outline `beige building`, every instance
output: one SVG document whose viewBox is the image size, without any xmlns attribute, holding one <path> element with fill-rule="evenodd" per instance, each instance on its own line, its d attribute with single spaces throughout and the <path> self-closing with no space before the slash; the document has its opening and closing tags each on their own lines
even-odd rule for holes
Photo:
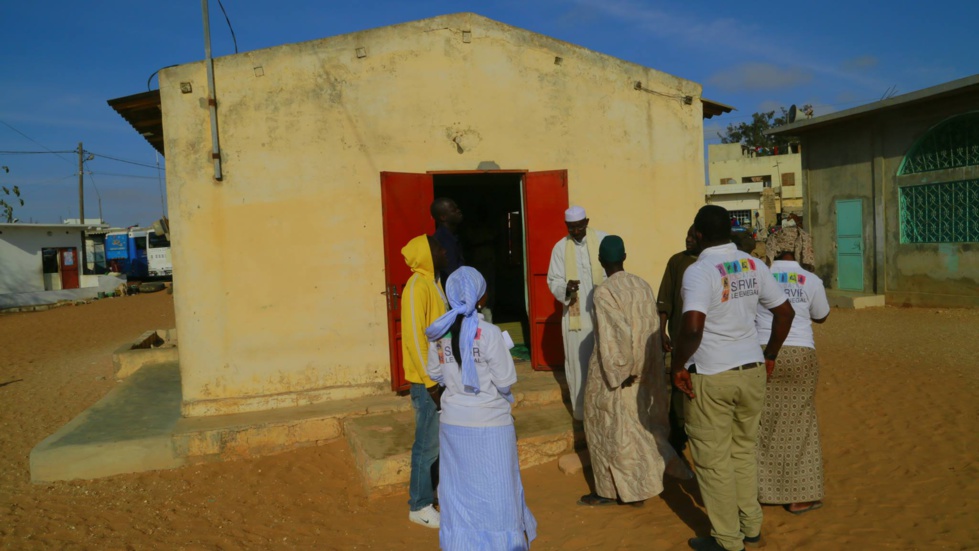
<svg viewBox="0 0 979 551">
<path fill-rule="evenodd" d="M 750 148 L 739 143 L 729 144 L 708 144 L 708 183 L 705 191 L 707 203 L 719 205 L 727 209 L 745 226 L 766 228 L 776 224 L 776 219 L 766 219 L 763 194 L 768 196 L 765 190 L 770 189 L 774 204 L 774 214 L 793 212 L 803 214 L 802 189 L 801 154 L 796 143 L 789 152 L 778 155 L 758 155 Z"/>
<path fill-rule="evenodd" d="M 979 104 L 979 74 L 924 89 L 780 127 L 770 133 L 801 141 L 804 148 L 803 158 L 807 228 L 812 233 L 817 272 L 833 294 L 884 296 L 886 304 L 900 306 L 979 307 Z"/>
<path fill-rule="evenodd" d="M 621 235 L 629 247 L 629 269 L 657 285 L 668 257 L 682 247 L 685 230 L 702 201 L 703 148 L 701 119 L 730 109 L 701 99 L 701 85 L 467 12 L 214 59 L 216 121 L 209 113 L 205 61 L 162 69 L 159 91 L 109 102 L 165 155 L 172 230 L 176 317 L 181 337 L 179 355 L 185 416 L 211 415 L 303 405 L 400 388 L 399 293 L 409 275 L 399 251 L 408 238 L 435 229 L 427 208 L 434 196 L 454 197 L 466 214 L 463 239 L 483 234 L 497 291 L 495 314 L 524 322 L 536 367 L 561 366 L 560 321 L 544 280 L 551 247 L 565 232 L 562 213 L 569 203 L 586 206 L 594 228 Z M 220 181 L 212 161 L 212 120 L 219 140 Z"/>
</svg>

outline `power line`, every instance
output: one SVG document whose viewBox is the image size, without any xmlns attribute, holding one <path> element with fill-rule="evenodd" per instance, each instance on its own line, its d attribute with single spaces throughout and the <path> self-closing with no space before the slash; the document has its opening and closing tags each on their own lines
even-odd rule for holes
<svg viewBox="0 0 979 551">
<path fill-rule="evenodd" d="M 89 179 L 97 195 L 99 212 L 99 221 L 104 222 L 102 210 L 101 195 L 95 182 L 95 180 L 92 172 L 88 172 Z M 81 221 L 84 223 L 84 220 Z"/>
<path fill-rule="evenodd" d="M 124 159 L 85 150 L 85 152 L 95 156 L 115 161 L 153 169 L 165 170 L 165 168 L 157 165 L 152 165 Z M 76 154 L 78 150 L 52 151 L 29 151 L 7 150 L 0 150 L 0 155 L 19 155 L 42 154 L 48 154 L 69 153 Z"/>
<path fill-rule="evenodd" d="M 0 151 L 0 154 L 8 155 L 27 154 L 47 154 L 70 153 L 74 153 L 78 152 L 74 150 L 56 151 L 18 151 L 7 150 L 3 151 Z"/>
<path fill-rule="evenodd" d="M 166 206 L 164 188 L 162 178 L 162 174 L 159 163 L 159 153 L 157 152 L 155 157 L 157 169 L 158 187 L 160 193 L 161 203 L 161 216 L 166 218 Z"/>
<path fill-rule="evenodd" d="M 101 176 L 124 177 L 131 178 L 157 180 L 159 178 L 155 176 L 147 176 L 127 174 L 112 173 L 100 172 L 88 172 L 88 174 L 98 174 Z"/>
<path fill-rule="evenodd" d="M 159 168 L 158 166 L 147 164 L 142 163 L 134 161 L 123 159 L 86 150 L 90 154 L 107 159 L 138 166 L 155 169 Z"/>
<path fill-rule="evenodd" d="M 169 65 L 167 66 L 162 68 L 155 71 L 148 77 L 147 82 L 147 91 L 152 91 L 151 86 L 151 82 L 154 76 L 156 76 L 161 70 L 172 67 L 176 67 L 178 65 Z"/>
<path fill-rule="evenodd" d="M 218 1 L 219 6 L 225 18 L 232 36 L 235 51 L 236 55 L 238 52 L 238 48 L 235 34 L 229 18 L 221 0 Z"/>
<path fill-rule="evenodd" d="M 77 177 L 77 174 L 74 173 L 67 176 L 36 182 L 30 182 L 23 185 L 42 185 L 58 183 L 67 179 Z"/>
<path fill-rule="evenodd" d="M 0 120 L 0 124 L 2 124 L 32 142 L 40 146 L 47 151 L 54 154 L 63 160 L 70 163 L 73 162 L 55 152 L 14 127 L 4 121 Z"/>
<path fill-rule="evenodd" d="M 872 98 L 868 98 L 866 99 L 862 99 L 830 104 L 825 104 L 821 103 L 817 105 L 820 107 L 834 107 L 853 104 L 863 104 L 876 102 L 880 99 Z M 751 119 L 753 114 L 730 117 L 725 116 L 724 121 L 733 121 Z M 771 110 L 775 112 L 775 109 Z"/>
</svg>

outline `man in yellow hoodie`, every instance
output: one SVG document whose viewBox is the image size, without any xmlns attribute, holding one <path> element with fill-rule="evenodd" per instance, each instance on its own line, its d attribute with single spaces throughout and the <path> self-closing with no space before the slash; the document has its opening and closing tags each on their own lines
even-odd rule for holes
<svg viewBox="0 0 979 551">
<path fill-rule="evenodd" d="M 429 345 L 424 330 L 446 312 L 446 301 L 442 286 L 435 275 L 446 268 L 447 260 L 446 251 L 433 236 L 422 235 L 411 239 L 401 252 L 413 273 L 403 290 L 401 305 L 403 367 L 406 380 L 411 383 L 410 394 L 415 416 L 415 439 L 412 449 L 409 493 L 410 521 L 433 528 L 440 528 L 440 513 L 434 508 L 437 465 L 439 450 L 439 386 L 425 374 Z"/>
</svg>

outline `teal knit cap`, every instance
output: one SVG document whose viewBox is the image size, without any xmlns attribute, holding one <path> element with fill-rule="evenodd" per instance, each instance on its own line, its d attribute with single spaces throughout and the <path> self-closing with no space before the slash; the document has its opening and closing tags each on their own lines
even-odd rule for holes
<svg viewBox="0 0 979 551">
<path fill-rule="evenodd" d="M 621 237 L 614 235 L 607 235 L 601 242 L 599 249 L 599 260 L 603 263 L 616 263 L 624 261 L 626 253 L 623 241 Z"/>
</svg>

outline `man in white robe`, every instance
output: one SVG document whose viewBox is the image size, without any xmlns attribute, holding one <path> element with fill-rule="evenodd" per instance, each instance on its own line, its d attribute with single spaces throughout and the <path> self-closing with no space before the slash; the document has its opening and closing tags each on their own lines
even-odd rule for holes
<svg viewBox="0 0 979 551">
<path fill-rule="evenodd" d="M 553 248 L 548 273 L 548 286 L 554 297 L 563 304 L 562 326 L 565 354 L 565 373 L 569 388 L 574 419 L 582 420 L 585 382 L 589 360 L 594 347 L 593 323 L 592 318 L 594 310 L 593 297 L 594 288 L 605 280 L 605 273 L 598 260 L 598 251 L 601 241 L 607 234 L 597 230 L 587 231 L 589 221 L 583 208 L 574 205 L 565 212 L 565 220 L 569 235 L 558 241 Z"/>
</svg>

